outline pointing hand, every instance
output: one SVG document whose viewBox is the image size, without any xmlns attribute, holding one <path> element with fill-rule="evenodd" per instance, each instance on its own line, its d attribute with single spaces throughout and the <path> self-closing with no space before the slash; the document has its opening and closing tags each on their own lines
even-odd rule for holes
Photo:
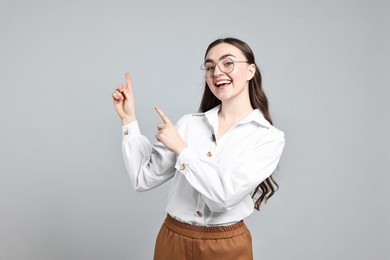
<svg viewBox="0 0 390 260">
<path fill-rule="evenodd" d="M 158 114 L 161 118 L 163 122 L 163 123 L 157 125 L 157 133 L 155 134 L 155 138 L 166 146 L 169 150 L 173 152 L 177 155 L 187 146 L 184 142 L 176 128 L 172 122 L 158 106 L 156 106 L 155 109 Z"/>
</svg>

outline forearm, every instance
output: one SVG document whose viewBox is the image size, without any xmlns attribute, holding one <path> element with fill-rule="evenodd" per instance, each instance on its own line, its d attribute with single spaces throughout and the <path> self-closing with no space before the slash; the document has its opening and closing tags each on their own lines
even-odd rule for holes
<svg viewBox="0 0 390 260">
<path fill-rule="evenodd" d="M 212 211 L 224 211 L 228 210 L 247 197 L 254 189 L 258 185 L 272 174 L 276 168 L 280 158 L 284 145 L 284 137 L 278 137 L 277 139 L 261 144 L 255 145 L 244 154 L 237 156 L 235 160 L 227 161 L 222 164 L 212 156 L 200 155 L 189 147 L 182 151 L 177 160 L 176 167 L 186 178 L 190 185 L 206 198 L 206 202 Z"/>
</svg>

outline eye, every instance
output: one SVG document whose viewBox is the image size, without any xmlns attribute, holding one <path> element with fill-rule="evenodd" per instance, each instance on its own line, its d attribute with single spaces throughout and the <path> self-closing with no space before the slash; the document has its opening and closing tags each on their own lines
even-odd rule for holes
<svg viewBox="0 0 390 260">
<path fill-rule="evenodd" d="M 205 70 L 208 71 L 213 71 L 215 69 L 215 65 L 213 64 L 206 64 L 205 66 Z"/>
<path fill-rule="evenodd" d="M 225 68 L 231 67 L 234 63 L 232 60 L 228 59 L 224 60 L 223 59 L 222 63 Z"/>
</svg>

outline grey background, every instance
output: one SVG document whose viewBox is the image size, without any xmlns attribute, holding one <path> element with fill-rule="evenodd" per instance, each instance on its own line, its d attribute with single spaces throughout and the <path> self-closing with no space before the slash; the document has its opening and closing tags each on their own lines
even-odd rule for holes
<svg viewBox="0 0 390 260">
<path fill-rule="evenodd" d="M 199 68 L 207 45 L 216 38 L 230 36 L 242 38 L 253 48 L 264 78 L 264 85 L 271 102 L 271 112 L 276 125 L 286 133 L 287 143 L 277 178 L 281 188 L 272 200 L 246 221 L 253 235 L 255 259 L 390 259 L 389 155 L 390 11 L 389 1 L 370 0 L 294 1 L 285 0 L 259 1 L 112 1 L 54 1 L 0 0 L 0 211 L 0 260 L 105 259 L 151 259 L 155 237 L 164 218 L 165 199 L 170 184 L 145 193 L 137 193 L 132 190 L 122 161 L 120 124 L 111 102 L 111 93 L 127 70 L 132 74 L 139 120 L 143 133 L 152 139 L 159 119 L 153 110 L 154 105 L 160 105 L 173 120 L 177 120 L 182 114 L 197 111 L 203 89 L 203 79 Z"/>
</svg>

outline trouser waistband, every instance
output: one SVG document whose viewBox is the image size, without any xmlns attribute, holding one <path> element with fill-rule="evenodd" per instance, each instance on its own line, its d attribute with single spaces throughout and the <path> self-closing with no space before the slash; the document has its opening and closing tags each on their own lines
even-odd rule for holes
<svg viewBox="0 0 390 260">
<path fill-rule="evenodd" d="M 218 239 L 229 238 L 241 235 L 246 232 L 249 232 L 245 224 L 242 220 L 232 225 L 224 226 L 215 226 L 211 227 L 190 225 L 191 224 L 184 223 L 176 220 L 168 214 L 164 222 L 164 225 L 171 230 L 177 233 L 188 237 L 200 239 Z"/>
</svg>

